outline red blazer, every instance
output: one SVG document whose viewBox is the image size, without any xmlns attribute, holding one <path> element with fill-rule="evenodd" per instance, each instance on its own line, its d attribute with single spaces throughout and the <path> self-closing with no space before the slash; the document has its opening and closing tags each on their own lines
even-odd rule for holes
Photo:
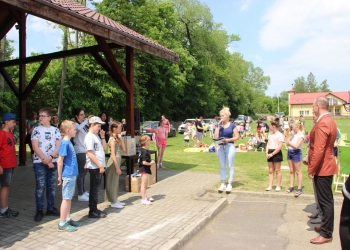
<svg viewBox="0 0 350 250">
<path fill-rule="evenodd" d="M 310 139 L 308 157 L 308 173 L 313 175 L 322 176 L 330 176 L 338 173 L 337 166 L 333 155 L 333 151 L 334 143 L 336 139 L 337 132 L 337 128 L 336 124 L 329 114 L 326 114 L 316 123 L 310 134 Z"/>
</svg>

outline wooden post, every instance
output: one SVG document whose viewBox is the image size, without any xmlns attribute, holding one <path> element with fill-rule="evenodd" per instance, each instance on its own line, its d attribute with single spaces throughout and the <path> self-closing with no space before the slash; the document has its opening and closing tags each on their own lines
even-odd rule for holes
<svg viewBox="0 0 350 250">
<path fill-rule="evenodd" d="M 126 92 L 126 114 L 127 130 L 129 134 L 133 137 L 135 136 L 135 130 L 134 109 L 134 57 L 133 48 L 128 46 L 126 46 L 126 76 L 127 80 L 129 83 L 129 92 Z"/>
</svg>

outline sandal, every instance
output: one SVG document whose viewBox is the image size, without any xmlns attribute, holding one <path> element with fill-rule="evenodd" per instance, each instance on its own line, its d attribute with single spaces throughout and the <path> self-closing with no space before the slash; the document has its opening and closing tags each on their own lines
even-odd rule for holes
<svg viewBox="0 0 350 250">
<path fill-rule="evenodd" d="M 286 191 L 286 193 L 290 193 L 295 189 L 293 187 L 289 187 Z"/>
<path fill-rule="evenodd" d="M 294 197 L 299 197 L 302 193 L 302 189 L 297 189 L 296 193 L 295 193 Z"/>
</svg>

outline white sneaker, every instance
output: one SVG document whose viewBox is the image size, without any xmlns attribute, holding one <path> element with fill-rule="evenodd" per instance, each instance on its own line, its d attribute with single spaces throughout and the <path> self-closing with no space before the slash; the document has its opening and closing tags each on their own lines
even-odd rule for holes
<svg viewBox="0 0 350 250">
<path fill-rule="evenodd" d="M 269 191 L 271 190 L 271 187 L 268 187 L 264 190 Z"/>
<path fill-rule="evenodd" d="M 146 195 L 146 199 L 151 202 L 154 202 L 154 198 L 150 197 L 147 197 Z"/>
<path fill-rule="evenodd" d="M 78 201 L 89 201 L 89 195 L 88 197 L 85 193 L 82 195 L 78 195 Z"/>
<path fill-rule="evenodd" d="M 121 209 L 125 207 L 118 202 L 114 202 L 116 203 L 111 203 L 111 207 Z"/>
<path fill-rule="evenodd" d="M 232 189 L 232 184 L 228 184 L 226 187 L 226 192 L 227 194 L 231 193 Z"/>
<path fill-rule="evenodd" d="M 219 193 L 222 193 L 226 188 L 226 184 L 224 183 L 222 183 L 218 190 Z"/>
<path fill-rule="evenodd" d="M 126 203 L 118 201 L 115 203 L 121 204 L 119 205 L 125 206 L 126 204 Z"/>
<path fill-rule="evenodd" d="M 275 191 L 279 192 L 280 190 L 281 192 L 281 188 L 280 187 L 276 187 Z"/>
<path fill-rule="evenodd" d="M 89 196 L 89 192 L 85 191 L 84 196 L 85 194 L 88 198 Z"/>
<path fill-rule="evenodd" d="M 145 199 L 146 200 L 141 200 L 141 204 L 144 205 L 152 205 L 152 204 L 149 200 Z"/>
</svg>

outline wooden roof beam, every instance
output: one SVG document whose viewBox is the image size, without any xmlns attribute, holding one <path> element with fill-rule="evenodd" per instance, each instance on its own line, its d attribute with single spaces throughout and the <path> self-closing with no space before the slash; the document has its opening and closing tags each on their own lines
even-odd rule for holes
<svg viewBox="0 0 350 250">
<path fill-rule="evenodd" d="M 2 76 L 3 76 L 5 80 L 8 84 L 11 89 L 14 93 L 16 96 L 18 100 L 19 98 L 19 90 L 15 83 L 13 81 L 11 77 L 3 67 L 0 67 L 0 72 Z"/>
</svg>

